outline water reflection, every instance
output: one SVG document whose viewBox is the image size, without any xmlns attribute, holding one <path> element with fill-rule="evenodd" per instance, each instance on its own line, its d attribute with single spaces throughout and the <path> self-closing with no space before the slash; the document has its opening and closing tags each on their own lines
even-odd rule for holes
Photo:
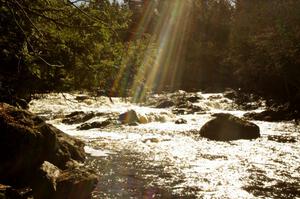
<svg viewBox="0 0 300 199">
<path fill-rule="evenodd" d="M 141 160 L 141 156 L 138 154 L 134 154 L 128 151 L 123 151 L 119 153 L 105 158 L 97 158 L 89 157 L 87 164 L 96 171 L 100 177 L 100 180 L 94 192 L 94 198 L 196 198 L 190 192 L 178 194 L 172 192 L 172 187 L 174 187 L 182 182 L 182 181 L 179 177 L 178 180 L 174 180 L 172 170 L 168 171 L 168 163 L 166 162 L 154 165 L 150 163 L 148 159 Z M 160 185 L 159 179 L 163 179 L 164 183 L 164 186 Z"/>
</svg>

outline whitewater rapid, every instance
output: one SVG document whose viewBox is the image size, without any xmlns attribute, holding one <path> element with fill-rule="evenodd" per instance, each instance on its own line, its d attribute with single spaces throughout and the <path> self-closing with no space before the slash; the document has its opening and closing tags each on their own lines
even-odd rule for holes
<svg viewBox="0 0 300 199">
<path fill-rule="evenodd" d="M 77 100 L 77 96 L 84 96 L 88 94 L 72 93 L 54 93 L 41 95 L 30 102 L 30 110 L 46 119 L 48 123 L 52 124 L 64 132 L 77 137 L 85 141 L 86 145 L 85 150 L 90 155 L 85 164 L 96 172 L 100 180 L 93 194 L 93 198 L 300 198 L 300 128 L 292 122 L 270 122 L 254 121 L 260 128 L 261 138 L 254 140 L 240 140 L 225 142 L 212 141 L 199 136 L 200 127 L 212 118 L 211 113 L 226 112 L 241 117 L 247 112 L 239 109 L 237 105 L 231 100 L 224 97 L 222 93 L 214 94 L 204 94 L 200 92 L 194 94 L 201 97 L 193 104 L 202 108 L 205 111 L 180 115 L 172 113 L 171 108 L 157 108 L 147 105 L 131 103 L 120 98 L 113 98 L 113 103 L 106 97 L 95 97 L 89 96 L 82 100 Z M 62 123 L 64 116 L 75 111 L 102 113 L 87 122 L 102 121 L 110 115 L 117 115 L 130 110 L 135 110 L 144 123 L 136 126 L 124 125 L 119 125 L 87 130 L 78 130 L 77 127 L 82 123 L 69 125 Z M 185 119 L 187 124 L 174 124 L 177 119 Z M 253 111 L 263 111 L 263 106 Z"/>
</svg>

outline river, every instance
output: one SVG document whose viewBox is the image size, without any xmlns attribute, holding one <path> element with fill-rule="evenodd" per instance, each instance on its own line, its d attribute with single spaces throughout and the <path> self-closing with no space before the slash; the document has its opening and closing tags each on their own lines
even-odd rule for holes
<svg viewBox="0 0 300 199">
<path fill-rule="evenodd" d="M 224 97 L 222 93 L 208 94 L 199 92 L 192 95 L 199 96 L 199 100 L 193 101 L 193 105 L 201 107 L 202 111 L 182 114 L 175 114 L 171 108 L 155 108 L 150 104 L 134 104 L 119 98 L 113 98 L 113 103 L 106 97 L 87 97 L 78 101 L 79 93 L 54 93 L 41 95 L 30 102 L 30 111 L 46 118 L 48 123 L 52 124 L 66 133 L 77 137 L 86 143 L 85 150 L 88 154 L 85 165 L 97 173 L 99 177 L 99 182 L 93 194 L 93 198 L 242 198 L 300 198 L 300 127 L 291 122 L 272 122 L 252 121 L 260 127 L 261 137 L 254 140 L 240 140 L 224 142 L 212 141 L 199 136 L 200 127 L 212 118 L 211 113 L 227 112 L 240 117 L 248 111 L 240 110 L 234 102 Z M 101 121 L 132 109 L 135 110 L 144 122 L 138 125 L 116 125 L 87 130 L 78 130 L 77 128 L 81 123 L 68 125 L 61 122 L 64 116 L 75 111 L 93 112 L 97 115 L 87 122 Z M 187 124 L 175 124 L 178 119 L 185 119 Z M 261 107 L 253 111 L 262 111 L 265 103 L 261 103 Z M 150 98 L 154 101 L 161 95 L 155 95 Z"/>
</svg>

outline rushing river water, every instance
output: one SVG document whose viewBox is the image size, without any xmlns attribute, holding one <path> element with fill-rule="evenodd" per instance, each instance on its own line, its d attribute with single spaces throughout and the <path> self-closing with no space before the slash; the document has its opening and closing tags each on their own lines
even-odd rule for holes
<svg viewBox="0 0 300 199">
<path fill-rule="evenodd" d="M 85 165 L 95 171 L 99 177 L 99 182 L 93 194 L 93 198 L 246 198 L 300 198 L 300 128 L 292 122 L 268 122 L 254 121 L 260 128 L 261 138 L 254 140 L 240 140 L 225 142 L 212 141 L 199 136 L 199 131 L 202 125 L 212 118 L 211 113 L 227 112 L 240 117 L 247 111 L 238 110 L 238 106 L 221 94 L 213 94 L 193 93 L 201 98 L 192 104 L 202 107 L 205 111 L 181 115 L 172 113 L 171 108 L 160 109 L 122 101 L 120 98 L 113 98 L 113 104 L 107 97 L 91 97 L 86 99 L 76 100 L 79 94 L 48 94 L 30 102 L 30 110 L 48 119 L 47 121 L 68 134 L 78 137 L 86 142 L 85 150 L 89 155 Z M 131 109 L 135 110 L 145 123 L 136 126 L 124 125 L 117 125 L 87 130 L 77 130 L 78 124 L 67 125 L 62 123 L 64 116 L 75 111 L 100 113 L 87 122 L 102 121 L 108 117 L 122 113 Z M 174 124 L 178 118 L 187 120 L 187 124 Z"/>
</svg>

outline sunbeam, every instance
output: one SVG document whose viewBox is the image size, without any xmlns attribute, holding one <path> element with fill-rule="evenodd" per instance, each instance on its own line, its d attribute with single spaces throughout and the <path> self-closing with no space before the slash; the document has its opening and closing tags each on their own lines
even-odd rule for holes
<svg viewBox="0 0 300 199">
<path fill-rule="evenodd" d="M 137 102 L 145 98 L 147 92 L 152 91 L 159 91 L 166 87 L 175 88 L 179 81 L 181 72 L 179 69 L 180 61 L 180 57 L 184 56 L 185 50 L 184 41 L 185 41 L 189 25 L 189 17 L 191 6 L 191 4 L 181 0 L 176 0 L 171 2 L 165 3 L 160 7 L 159 14 L 156 14 L 157 13 L 155 1 L 151 1 L 146 5 L 142 19 L 136 28 L 136 33 L 133 40 L 141 39 L 155 14 L 156 19 L 153 29 L 153 33 L 151 37 L 143 58 L 143 60 L 135 75 L 133 83 L 129 85 L 128 78 L 131 72 L 130 70 L 127 70 L 128 66 L 135 55 L 134 53 L 130 56 L 125 56 L 123 59 L 123 65 L 114 83 L 112 90 L 115 91 L 118 89 L 122 92 L 130 87 L 131 93 L 133 97 L 133 101 Z M 153 49 L 153 43 L 157 45 Z"/>
</svg>

